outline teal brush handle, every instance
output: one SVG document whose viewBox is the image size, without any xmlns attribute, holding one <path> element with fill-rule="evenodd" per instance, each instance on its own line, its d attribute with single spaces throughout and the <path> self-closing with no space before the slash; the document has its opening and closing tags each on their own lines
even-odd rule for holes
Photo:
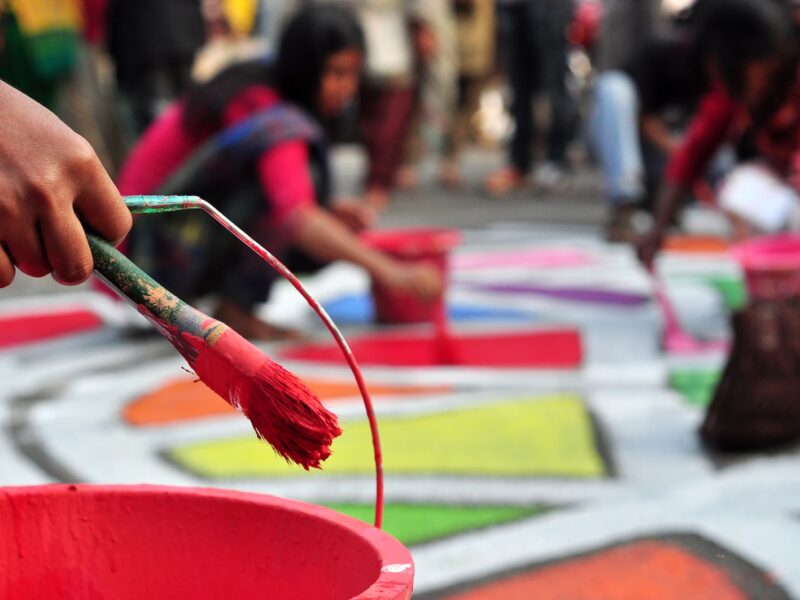
<svg viewBox="0 0 800 600">
<path fill-rule="evenodd" d="M 165 323 L 175 329 L 206 339 L 219 327 L 227 327 L 209 317 L 183 301 L 157 282 L 109 243 L 93 234 L 88 234 L 89 245 L 94 259 L 96 273 L 115 290 L 118 294 L 136 307 L 160 329 Z"/>
</svg>

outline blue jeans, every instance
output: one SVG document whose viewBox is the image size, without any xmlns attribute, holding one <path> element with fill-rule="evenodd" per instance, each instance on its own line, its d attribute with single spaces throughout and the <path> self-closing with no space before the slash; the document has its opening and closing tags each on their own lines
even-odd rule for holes
<svg viewBox="0 0 800 600">
<path fill-rule="evenodd" d="M 632 79 L 625 73 L 618 71 L 610 71 L 601 75 L 596 82 L 594 103 L 589 126 L 589 134 L 593 149 L 600 163 L 607 187 L 608 196 L 613 204 L 620 204 L 638 202 L 645 196 L 645 168 L 639 131 L 639 104 L 638 93 Z"/>
</svg>

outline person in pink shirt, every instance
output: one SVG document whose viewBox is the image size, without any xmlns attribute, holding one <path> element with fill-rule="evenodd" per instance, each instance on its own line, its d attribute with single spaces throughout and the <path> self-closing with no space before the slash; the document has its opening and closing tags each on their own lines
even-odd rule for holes
<svg viewBox="0 0 800 600">
<path fill-rule="evenodd" d="M 718 203 L 731 219 L 738 237 L 800 228 L 800 67 L 800 39 L 793 0 L 704 0 L 698 11 L 697 39 L 701 45 L 699 49 L 716 84 L 701 101 L 698 111 L 681 144 L 671 157 L 656 207 L 654 227 L 636 244 L 639 257 L 646 264 L 650 264 L 659 250 L 669 224 L 719 147 L 727 140 L 737 145 L 740 164 L 724 181 L 717 193 Z"/>
<path fill-rule="evenodd" d="M 330 203 L 325 126 L 334 123 L 356 94 L 363 65 L 363 36 L 352 15 L 339 7 L 323 5 L 306 7 L 291 19 L 283 33 L 275 62 L 259 60 L 234 66 L 196 89 L 171 107 L 147 130 L 122 170 L 118 186 L 123 194 L 197 194 L 212 203 L 290 266 L 300 270 L 338 259 L 356 263 L 382 284 L 414 293 L 422 299 L 432 299 L 440 293 L 442 282 L 434 267 L 427 265 L 405 265 L 361 243 L 356 233 L 373 223 L 375 213 L 358 203 Z M 254 308 L 267 299 L 275 276 L 259 258 L 202 214 L 180 213 L 139 218 L 133 228 L 128 252 L 146 271 L 186 301 L 212 295 L 217 301 L 216 316 L 252 339 L 273 339 L 284 333 L 256 318 Z"/>
</svg>

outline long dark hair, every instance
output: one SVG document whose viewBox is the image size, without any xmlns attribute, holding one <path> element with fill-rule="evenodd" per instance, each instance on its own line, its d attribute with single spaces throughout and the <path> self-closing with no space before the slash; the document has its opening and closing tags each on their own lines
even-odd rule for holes
<svg viewBox="0 0 800 600">
<path fill-rule="evenodd" d="M 798 29 L 795 19 L 795 10 L 790 0 L 699 0 L 696 9 L 696 37 L 699 54 L 716 66 L 723 84 L 734 97 L 741 97 L 745 91 L 744 68 L 747 63 L 773 56 L 780 56 L 787 72 L 783 73 L 789 81 L 793 81 L 798 59 Z"/>
<path fill-rule="evenodd" d="M 307 4 L 290 19 L 281 36 L 275 61 L 264 58 L 242 63 L 228 68 L 209 81 L 193 89 L 186 97 L 183 115 L 183 126 L 188 132 L 213 131 L 221 129 L 224 112 L 228 104 L 242 89 L 255 84 L 267 84 L 275 88 L 282 98 L 314 115 L 318 113 L 318 96 L 326 61 L 332 55 L 344 50 L 353 49 L 364 52 L 365 44 L 363 34 L 353 15 L 347 9 L 331 4 L 313 5 Z"/>
</svg>

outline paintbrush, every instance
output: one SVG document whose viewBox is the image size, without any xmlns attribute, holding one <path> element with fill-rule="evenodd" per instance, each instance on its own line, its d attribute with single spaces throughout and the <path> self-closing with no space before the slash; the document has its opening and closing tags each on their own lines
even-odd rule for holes
<svg viewBox="0 0 800 600">
<path fill-rule="evenodd" d="M 296 376 L 273 361 L 260 350 L 225 324 L 206 315 L 182 301 L 154 280 L 108 243 L 90 233 L 88 239 L 94 260 L 96 273 L 122 297 L 133 304 L 177 349 L 204 383 L 249 419 L 258 437 L 268 442 L 281 457 L 301 465 L 307 470 L 311 467 L 320 468 L 320 463 L 330 456 L 332 440 L 341 434 L 336 416 L 325 408 L 312 391 Z"/>
</svg>

